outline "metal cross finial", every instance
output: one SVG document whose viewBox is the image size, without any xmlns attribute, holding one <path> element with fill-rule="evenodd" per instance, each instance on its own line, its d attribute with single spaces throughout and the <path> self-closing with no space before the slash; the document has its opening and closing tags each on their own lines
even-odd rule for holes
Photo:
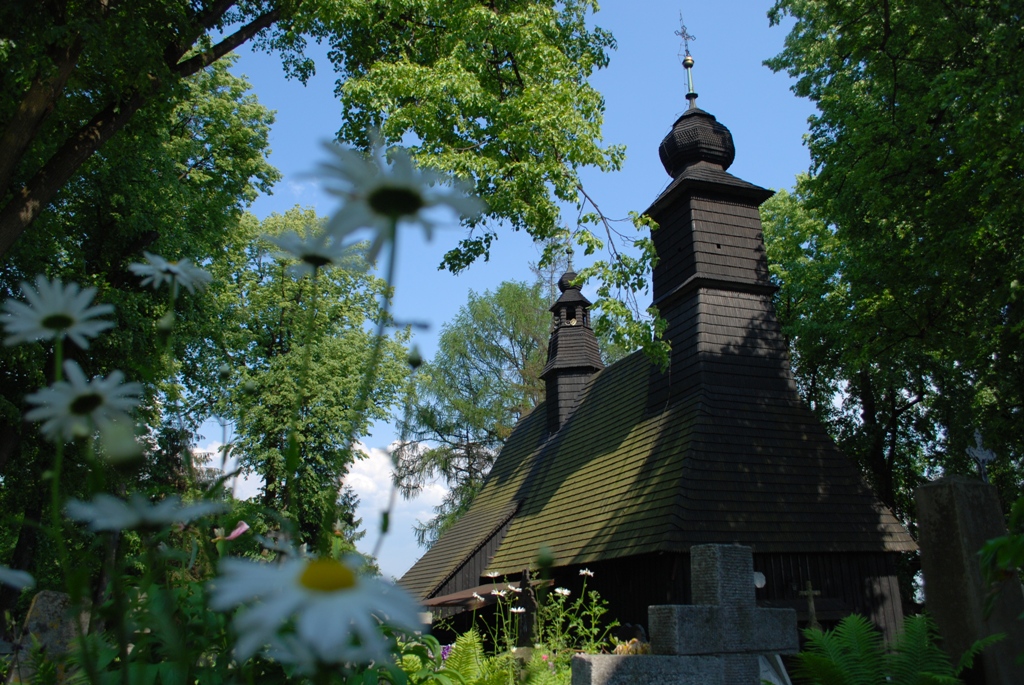
<svg viewBox="0 0 1024 685">
<path fill-rule="evenodd" d="M 682 14 L 680 11 L 680 29 L 674 32 L 683 41 L 684 53 L 686 56 L 690 55 L 688 45 L 689 41 L 696 40 L 695 36 L 688 33 L 688 30 L 683 20 Z"/>
<path fill-rule="evenodd" d="M 985 449 L 983 446 L 982 437 L 980 431 L 975 429 L 975 436 L 976 447 L 967 447 L 966 451 L 969 456 L 975 460 L 979 467 L 980 474 L 983 482 L 988 482 L 986 465 L 990 462 L 994 460 L 996 455 L 991 449 Z"/>
<path fill-rule="evenodd" d="M 692 70 L 694 62 L 689 50 L 689 41 L 696 40 L 696 37 L 689 33 L 687 28 L 683 20 L 682 13 L 680 13 L 680 29 L 675 32 L 675 35 L 679 36 L 683 43 L 684 54 L 682 56 L 682 62 L 687 74 L 687 80 L 688 90 L 686 97 L 689 103 L 689 109 L 696 108 L 695 101 L 698 96 L 693 87 Z"/>
</svg>

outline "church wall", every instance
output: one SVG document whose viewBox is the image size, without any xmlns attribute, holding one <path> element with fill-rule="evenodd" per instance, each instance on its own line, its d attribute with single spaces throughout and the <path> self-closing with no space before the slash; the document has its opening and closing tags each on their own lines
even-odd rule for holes
<svg viewBox="0 0 1024 685">
<path fill-rule="evenodd" d="M 822 626 L 831 627 L 850 613 L 861 613 L 882 630 L 887 640 L 894 638 L 903 619 L 896 574 L 896 555 L 891 553 L 842 553 L 820 554 L 754 553 L 754 569 L 767 577 L 765 587 L 755 591 L 759 606 L 795 608 L 800 626 L 805 628 L 808 617 L 806 596 L 800 596 L 808 579 L 813 589 L 822 593 L 814 598 L 817 617 Z M 596 574 L 587 580 L 588 589 L 597 590 L 609 604 L 608 617 L 623 623 L 641 624 L 647 630 L 647 608 L 653 604 L 690 603 L 690 570 L 688 553 L 654 553 L 555 569 L 554 584 L 571 589 L 574 598 L 583 589 L 579 569 L 586 567 Z"/>
<path fill-rule="evenodd" d="M 508 532 L 513 519 L 510 519 L 493 535 L 461 566 L 457 569 L 450 579 L 443 584 L 438 591 L 434 592 L 431 596 L 436 597 L 442 596 L 477 586 L 483 583 L 482 577 L 495 553 Z M 433 613 L 438 617 L 442 617 L 448 614 L 450 610 L 440 609 L 434 609 Z"/>
</svg>

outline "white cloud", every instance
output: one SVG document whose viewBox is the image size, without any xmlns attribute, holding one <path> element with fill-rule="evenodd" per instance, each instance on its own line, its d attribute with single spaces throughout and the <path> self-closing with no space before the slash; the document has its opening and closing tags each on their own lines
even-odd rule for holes
<svg viewBox="0 0 1024 685">
<path fill-rule="evenodd" d="M 385 578 L 400 577 L 425 551 L 416 544 L 413 528 L 417 520 L 426 521 L 434 515 L 432 508 L 441 502 L 447 493 L 447 488 L 436 482 L 427 484 L 419 495 L 411 500 L 406 500 L 397 493 L 392 493 L 392 462 L 387 450 L 380 448 L 370 448 L 358 445 L 368 456 L 355 462 L 344 482 L 353 488 L 360 499 L 356 514 L 368 534 L 358 544 L 359 550 L 370 553 L 379 540 L 382 515 L 390 503 L 389 531 L 382 544 L 378 558 L 379 565 Z"/>
<path fill-rule="evenodd" d="M 235 498 L 241 500 L 250 499 L 261 493 L 263 485 L 263 478 L 256 474 L 240 474 L 227 483 Z M 220 468 L 222 460 L 221 449 L 225 443 L 214 441 L 201 446 L 194 451 L 198 453 L 208 453 L 214 455 L 209 465 Z M 237 468 L 237 460 L 230 456 L 223 466 L 223 472 L 231 472 Z"/>
<path fill-rule="evenodd" d="M 288 180 L 285 184 L 290 194 L 297 199 L 308 199 L 317 197 L 321 192 L 321 184 L 315 180 L 310 180 L 303 182 Z"/>
<path fill-rule="evenodd" d="M 358 447 L 367 457 L 355 461 L 343 482 L 354 490 L 360 500 L 354 516 L 362 521 L 362 527 L 368 533 L 357 545 L 362 552 L 371 553 L 379 541 L 382 513 L 390 506 L 389 531 L 381 545 L 378 562 L 385 578 L 400 577 L 425 551 L 416 544 L 413 527 L 417 521 L 426 521 L 434 516 L 433 508 L 441 502 L 449 490 L 439 482 L 427 483 L 417 497 L 411 500 L 403 499 L 392 487 L 392 463 L 388 449 L 369 447 L 359 443 Z M 255 474 L 237 476 L 229 485 L 237 499 L 249 499 L 259 494 L 263 485 L 262 478 Z M 222 442 L 212 441 L 197 447 L 196 452 L 212 453 L 211 466 L 220 466 Z M 237 467 L 235 460 L 229 457 L 224 470 L 230 471 Z"/>
</svg>

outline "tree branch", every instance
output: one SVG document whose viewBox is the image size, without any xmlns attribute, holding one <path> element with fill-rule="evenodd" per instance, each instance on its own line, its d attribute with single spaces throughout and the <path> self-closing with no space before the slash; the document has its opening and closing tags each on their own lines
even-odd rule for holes
<svg viewBox="0 0 1024 685">
<path fill-rule="evenodd" d="M 269 27 L 279 20 L 281 15 L 280 9 L 276 8 L 259 16 L 227 37 L 207 51 L 200 53 L 184 61 L 171 66 L 174 73 L 181 77 L 189 76 L 195 73 L 223 57 L 252 38 L 261 31 Z"/>
<path fill-rule="evenodd" d="M 21 189 L 14 192 L 14 196 L 0 211 L 0 256 L 8 250 L 64 185 L 90 156 L 128 122 L 147 100 L 138 90 L 126 100 L 110 104 L 76 132 Z"/>
<path fill-rule="evenodd" d="M 15 170 L 48 117 L 52 113 L 69 78 L 74 71 L 83 44 L 80 37 L 64 48 L 55 60 L 57 70 L 50 78 L 43 79 L 40 73 L 36 75 L 13 115 L 7 127 L 0 138 L 0 197 L 5 193 L 12 181 Z"/>
</svg>

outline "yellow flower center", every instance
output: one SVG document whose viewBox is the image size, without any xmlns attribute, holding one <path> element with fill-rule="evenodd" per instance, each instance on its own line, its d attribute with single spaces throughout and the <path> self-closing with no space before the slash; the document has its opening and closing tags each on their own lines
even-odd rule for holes
<svg viewBox="0 0 1024 685">
<path fill-rule="evenodd" d="M 336 560 L 327 558 L 313 560 L 309 562 L 299 578 L 299 582 L 303 587 L 313 590 L 324 592 L 333 592 L 354 587 L 357 579 L 356 575 L 348 566 Z"/>
<path fill-rule="evenodd" d="M 396 217 L 414 215 L 425 205 L 422 195 L 408 188 L 391 186 L 382 186 L 370 193 L 367 198 L 368 204 L 376 213 L 387 216 Z"/>
<path fill-rule="evenodd" d="M 42 319 L 41 323 L 43 327 L 53 330 L 65 330 L 72 326 L 75 322 L 67 313 L 55 313 L 47 316 Z"/>
<path fill-rule="evenodd" d="M 75 397 L 70 404 L 69 408 L 72 413 L 78 415 L 88 415 L 103 404 L 104 399 L 102 394 L 95 393 L 85 393 Z"/>
</svg>

